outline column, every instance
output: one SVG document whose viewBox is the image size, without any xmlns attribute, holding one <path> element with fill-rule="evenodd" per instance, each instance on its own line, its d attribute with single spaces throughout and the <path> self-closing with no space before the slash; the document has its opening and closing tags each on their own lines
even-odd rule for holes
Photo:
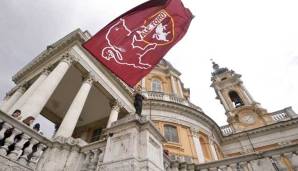
<svg viewBox="0 0 298 171">
<path fill-rule="evenodd" d="M 199 140 L 198 136 L 193 136 L 194 143 L 195 147 L 198 157 L 198 159 L 199 163 L 203 163 L 205 162 L 205 158 L 203 152 L 200 141 Z"/>
<path fill-rule="evenodd" d="M 224 91 L 220 91 L 220 95 L 222 96 L 222 99 L 224 99 L 226 103 L 228 110 L 226 111 L 229 111 L 233 109 L 234 109 L 234 107 L 233 103 L 230 98 L 228 94 L 227 90 L 222 90 Z"/>
<path fill-rule="evenodd" d="M 218 160 L 218 157 L 215 149 L 213 140 L 210 140 L 210 142 L 211 152 L 214 160 Z"/>
<path fill-rule="evenodd" d="M 24 94 L 25 90 L 26 89 L 22 86 L 20 86 L 7 101 L 3 102 L 3 104 L 1 106 L 1 110 L 5 112 L 8 112 L 11 106 L 13 106 L 13 103 L 14 105 L 16 101 Z M 10 114 L 12 113 L 7 113 Z"/>
<path fill-rule="evenodd" d="M 62 79 L 70 67 L 72 62 L 73 62 L 73 58 L 68 55 L 70 54 L 66 54 L 56 67 L 35 91 L 32 95 L 20 109 L 21 110 L 23 115 L 23 119 L 24 119 L 29 116 L 33 116 L 35 118 L 38 116 L 43 108 Z"/>
<path fill-rule="evenodd" d="M 92 85 L 94 79 L 89 75 L 84 81 L 81 86 L 72 103 L 64 117 L 64 118 L 55 136 L 58 137 L 58 136 L 65 137 L 71 137 L 81 113 L 85 103 L 87 99 L 87 97 L 91 89 Z"/>
<path fill-rule="evenodd" d="M 179 91 L 181 95 L 182 98 L 184 96 L 183 93 L 181 85 L 181 82 L 178 78 L 178 85 Z"/>
<path fill-rule="evenodd" d="M 221 100 L 222 103 L 226 111 L 229 111 L 230 110 L 225 98 L 223 96 L 221 91 L 220 90 L 216 91 L 218 92 L 218 95 Z"/>
<path fill-rule="evenodd" d="M 117 121 L 119 112 L 121 107 L 122 106 L 118 100 L 115 100 L 115 102 L 113 104 L 111 112 L 109 118 L 107 126 L 107 128 L 110 128 L 112 123 L 116 121 Z"/>
<path fill-rule="evenodd" d="M 170 76 L 172 88 L 173 92 L 173 94 L 177 95 L 177 89 L 174 76 L 172 75 Z"/>
<path fill-rule="evenodd" d="M 34 82 L 29 88 L 20 98 L 10 109 L 8 113 L 9 113 L 9 114 L 14 112 L 15 110 L 20 108 L 31 96 L 36 89 L 46 78 L 49 74 L 49 70 L 45 69 L 42 73 L 38 78 L 38 79 L 34 81 Z"/>
</svg>

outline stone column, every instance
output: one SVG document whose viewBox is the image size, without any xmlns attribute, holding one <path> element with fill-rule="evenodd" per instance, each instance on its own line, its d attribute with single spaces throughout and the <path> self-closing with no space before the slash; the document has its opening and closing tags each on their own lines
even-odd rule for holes
<svg viewBox="0 0 298 171">
<path fill-rule="evenodd" d="M 211 139 L 210 142 L 211 152 L 214 160 L 218 160 L 218 158 L 214 145 L 214 143 Z"/>
<path fill-rule="evenodd" d="M 177 89 L 174 76 L 172 74 L 170 77 L 171 81 L 171 85 L 173 86 L 171 86 L 173 91 L 173 94 L 177 95 Z"/>
<path fill-rule="evenodd" d="M 64 118 L 55 136 L 58 137 L 58 136 L 65 137 L 71 137 L 72 135 L 78 120 L 83 108 L 85 103 L 87 99 L 87 97 L 91 89 L 92 85 L 94 79 L 89 75 L 84 81 L 75 97 Z"/>
<path fill-rule="evenodd" d="M 181 82 L 178 78 L 178 88 L 181 95 L 182 98 L 183 96 L 183 91 L 181 86 Z"/>
<path fill-rule="evenodd" d="M 121 107 L 121 105 L 119 101 L 117 100 L 115 100 L 115 102 L 113 104 L 111 112 L 109 118 L 107 126 L 107 128 L 110 128 L 112 123 L 116 121 L 117 121 L 119 112 Z"/>
<path fill-rule="evenodd" d="M 199 137 L 196 135 L 197 136 L 193 136 L 194 143 L 196 152 L 197 152 L 198 158 L 199 163 L 203 163 L 205 162 L 205 158 L 203 152 L 200 141 L 199 142 Z"/>
<path fill-rule="evenodd" d="M 219 89 L 218 94 L 219 98 L 220 98 L 223 105 L 226 111 L 227 111 L 231 110 L 229 108 L 229 106 L 226 101 L 226 100 L 223 96 L 221 91 Z"/>
<path fill-rule="evenodd" d="M 24 119 L 29 116 L 32 116 L 36 118 L 40 113 L 43 108 L 62 79 L 70 67 L 72 62 L 73 62 L 73 58 L 70 57 L 68 53 L 64 57 L 55 68 L 43 82 L 35 91 L 32 95 L 27 101 L 20 109 L 21 110 L 23 115 L 23 119 Z"/>
<path fill-rule="evenodd" d="M 8 113 L 13 113 L 15 110 L 20 108 L 26 101 L 27 100 L 28 100 L 39 85 L 46 79 L 49 74 L 49 70 L 44 70 L 44 72 L 42 72 L 42 73 L 38 78 L 28 89 L 20 98 L 10 109 Z"/>
<path fill-rule="evenodd" d="M 2 111 L 6 112 L 10 111 L 9 110 L 24 93 L 25 92 L 25 88 L 22 86 L 20 86 L 7 101 L 3 102 L 3 103 L 0 108 L 1 108 Z M 7 113 L 10 114 L 12 113 Z"/>
</svg>

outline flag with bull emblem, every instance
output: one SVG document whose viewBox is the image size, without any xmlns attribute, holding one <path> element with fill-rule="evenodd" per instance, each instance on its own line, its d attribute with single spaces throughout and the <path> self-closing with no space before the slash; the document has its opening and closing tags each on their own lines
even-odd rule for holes
<svg viewBox="0 0 298 171">
<path fill-rule="evenodd" d="M 109 69 L 122 80 L 131 87 L 138 83 L 145 75 L 149 73 L 162 58 L 185 34 L 193 17 L 190 11 L 186 8 L 185 8 L 180 0 L 151 0 L 140 5 L 118 17 L 106 26 L 85 43 L 83 45 L 92 55 Z"/>
</svg>

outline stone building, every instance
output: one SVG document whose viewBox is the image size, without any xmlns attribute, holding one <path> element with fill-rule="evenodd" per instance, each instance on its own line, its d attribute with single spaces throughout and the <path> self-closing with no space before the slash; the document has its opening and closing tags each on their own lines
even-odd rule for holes
<svg viewBox="0 0 298 171">
<path fill-rule="evenodd" d="M 1 105 L 0 118 L 0 170 L 22 170 L 52 171 L 67 170 L 72 171 L 95 170 L 102 170 L 111 171 L 115 170 L 190 171 L 257 171 L 298 170 L 298 115 L 289 107 L 270 113 L 254 100 L 240 78 L 242 76 L 227 68 L 222 68 L 217 64 L 213 62 L 212 84 L 217 96 L 226 111 L 228 125 L 219 127 L 200 107 L 190 102 L 190 90 L 185 88 L 179 77 L 181 73 L 174 68 L 168 61 L 162 59 L 155 69 L 138 83 L 143 88 L 143 94 L 146 98 L 143 105 L 143 114 L 141 118 L 134 114 L 133 99 L 133 90 L 118 79 L 100 63 L 93 58 L 81 45 L 90 38 L 90 34 L 78 29 L 51 45 L 12 77 L 16 85 L 7 94 Z M 41 115 L 56 125 L 57 129 L 52 138 L 47 138 L 22 122 L 29 117 L 36 118 Z M 21 117 L 13 117 L 12 113 L 17 109 L 21 110 Z"/>
</svg>

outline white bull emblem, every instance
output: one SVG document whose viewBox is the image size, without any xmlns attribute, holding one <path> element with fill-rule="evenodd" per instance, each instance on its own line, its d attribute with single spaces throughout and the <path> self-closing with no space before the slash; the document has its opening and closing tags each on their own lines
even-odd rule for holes
<svg viewBox="0 0 298 171">
<path fill-rule="evenodd" d="M 162 23 L 161 23 L 156 27 L 155 32 L 155 34 L 153 34 L 152 38 L 154 38 L 160 41 L 164 41 L 167 42 L 170 40 L 167 40 L 167 35 L 171 33 L 172 32 L 165 32 L 166 30 L 167 25 L 162 25 Z"/>
<path fill-rule="evenodd" d="M 105 47 L 101 52 L 102 56 L 103 57 L 107 60 L 113 59 L 119 64 L 131 66 L 135 68 L 142 69 L 147 69 L 151 67 L 151 65 L 146 63 L 142 62 L 142 57 L 147 53 L 150 51 L 155 49 L 157 45 L 156 43 L 146 43 L 144 42 L 142 37 L 138 39 L 137 37 L 141 37 L 136 33 L 132 33 L 132 31 L 126 26 L 125 21 L 124 19 L 120 19 L 117 23 L 110 27 L 106 35 L 106 39 L 109 46 Z M 128 39 L 125 41 L 121 41 L 125 39 Z"/>
</svg>

